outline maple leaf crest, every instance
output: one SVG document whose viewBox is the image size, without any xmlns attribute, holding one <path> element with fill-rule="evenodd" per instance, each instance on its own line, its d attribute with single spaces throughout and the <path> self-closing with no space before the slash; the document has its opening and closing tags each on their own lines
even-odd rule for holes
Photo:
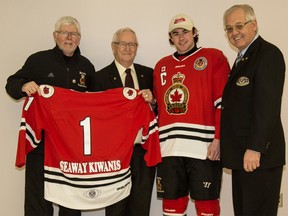
<svg viewBox="0 0 288 216">
<path fill-rule="evenodd" d="M 49 92 L 50 92 L 48 87 L 45 86 L 43 89 L 43 93 L 45 94 L 49 94 Z"/>
<path fill-rule="evenodd" d="M 133 92 L 130 88 L 127 92 L 128 95 L 131 96 L 133 95 Z"/>
<path fill-rule="evenodd" d="M 172 102 L 180 102 L 183 95 L 181 93 L 180 95 L 177 89 L 174 93 L 175 94 L 171 94 L 170 97 Z"/>
</svg>

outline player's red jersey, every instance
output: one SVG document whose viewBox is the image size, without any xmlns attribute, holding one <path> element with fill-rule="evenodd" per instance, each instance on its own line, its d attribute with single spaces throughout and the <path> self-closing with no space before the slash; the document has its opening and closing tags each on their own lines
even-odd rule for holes
<svg viewBox="0 0 288 216">
<path fill-rule="evenodd" d="M 227 80 L 230 69 L 226 58 L 220 50 L 208 48 L 201 48 L 188 56 L 180 60 L 171 55 L 163 58 L 156 64 L 154 72 L 154 91 L 158 106 L 158 110 L 159 120 L 158 120 L 162 157 L 171 156 L 181 156 L 200 159 L 206 159 L 208 146 L 214 138 L 220 138 L 220 116 L 222 93 Z"/>
<path fill-rule="evenodd" d="M 19 135 L 16 164 L 19 168 L 25 164 L 26 154 L 38 145 L 41 139 L 45 140 L 44 166 L 45 170 L 45 199 L 72 209 L 93 209 L 105 207 L 119 201 L 129 195 L 131 186 L 130 162 L 135 138 L 139 130 L 142 129 L 142 146 L 146 151 L 145 160 L 148 166 L 153 166 L 160 162 L 161 158 L 157 124 L 154 113 L 148 104 L 137 93 L 136 89 L 124 88 L 113 89 L 102 92 L 83 93 L 46 85 L 40 85 L 42 96 L 36 95 L 27 98 L 23 106 L 22 122 Z M 44 138 L 42 136 L 44 130 Z"/>
</svg>

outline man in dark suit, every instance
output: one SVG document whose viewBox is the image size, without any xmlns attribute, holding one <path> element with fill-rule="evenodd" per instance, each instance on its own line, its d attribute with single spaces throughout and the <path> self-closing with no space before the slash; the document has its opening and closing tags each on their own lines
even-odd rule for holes
<svg viewBox="0 0 288 216">
<path fill-rule="evenodd" d="M 121 28 L 114 34 L 111 45 L 115 59 L 111 64 L 97 72 L 95 76 L 95 91 L 101 91 L 126 86 L 142 90 L 138 93 L 142 95 L 147 102 L 154 102 L 152 93 L 153 83 L 153 69 L 145 66 L 133 63 L 137 53 L 138 43 L 135 32 L 129 28 Z M 139 145 L 140 140 L 138 136 L 135 141 L 135 145 L 131 161 L 132 185 L 130 196 L 119 202 L 106 208 L 106 216 L 149 216 L 152 191 L 155 177 L 155 167 L 147 167 L 144 160 L 145 150 Z M 130 75 L 132 76 L 132 80 L 127 80 Z"/>
<path fill-rule="evenodd" d="M 285 75 L 285 64 L 283 56 L 280 50 L 274 45 L 266 41 L 258 35 L 258 31 L 256 17 L 252 7 L 248 5 L 234 5 L 225 12 L 223 21 L 229 42 L 239 50 L 238 56 L 242 56 L 234 64 L 227 84 L 224 90 L 222 98 L 221 129 L 221 159 L 224 166 L 232 170 L 232 183 L 234 212 L 236 216 L 266 216 L 276 216 L 281 185 L 283 167 L 285 164 L 285 143 L 283 130 L 280 116 L 283 87 Z"/>
</svg>

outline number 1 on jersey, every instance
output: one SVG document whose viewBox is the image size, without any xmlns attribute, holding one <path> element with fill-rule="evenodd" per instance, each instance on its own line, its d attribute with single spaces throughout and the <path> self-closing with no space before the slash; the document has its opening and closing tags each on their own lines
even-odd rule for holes
<svg viewBox="0 0 288 216">
<path fill-rule="evenodd" d="M 90 134 L 91 128 L 91 122 L 90 124 L 91 120 L 90 117 L 86 117 L 85 119 L 80 122 L 80 124 L 83 128 L 84 147 L 84 155 L 91 155 L 91 132 Z"/>
</svg>

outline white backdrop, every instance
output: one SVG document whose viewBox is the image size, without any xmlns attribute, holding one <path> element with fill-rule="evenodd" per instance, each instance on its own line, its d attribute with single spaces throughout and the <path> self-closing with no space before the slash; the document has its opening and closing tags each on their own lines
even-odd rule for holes
<svg viewBox="0 0 288 216">
<path fill-rule="evenodd" d="M 1 180 L 0 189 L 2 196 L 0 204 L 1 215 L 23 216 L 24 188 L 24 170 L 19 170 L 14 167 L 17 137 L 21 113 L 22 103 L 13 101 L 6 93 L 4 89 L 7 77 L 15 72 L 21 67 L 28 56 L 34 52 L 54 47 L 52 35 L 54 24 L 59 17 L 69 15 L 76 17 L 80 22 L 82 29 L 82 37 L 80 47 L 82 54 L 89 58 L 98 70 L 110 63 L 113 59 L 110 44 L 114 31 L 121 27 L 130 26 L 136 31 L 140 44 L 135 62 L 153 67 L 160 58 L 173 52 L 173 48 L 169 46 L 167 33 L 169 21 L 175 14 L 182 12 L 190 14 L 200 34 L 199 46 L 220 48 L 228 58 L 230 63 L 234 61 L 236 54 L 229 46 L 224 33 L 222 23 L 222 16 L 224 11 L 233 4 L 242 3 L 248 3 L 254 7 L 258 20 L 260 35 L 265 39 L 277 45 L 285 55 L 286 64 L 288 64 L 288 54 L 287 45 L 288 31 L 287 27 L 288 15 L 287 11 L 288 5 L 287 0 L 249 0 L 245 1 L 231 0 L 204 0 L 200 1 L 192 0 L 148 0 L 142 1 L 124 0 L 120 1 L 112 0 L 81 0 L 52 0 L 48 1 L 32 0 L 0 0 L 0 18 L 1 22 L 0 35 L 1 47 L 0 82 L 1 86 L 0 91 L 1 103 L 0 116 L 1 145 L 0 170 Z M 225 170 L 221 198 L 222 216 L 233 216 L 231 196 L 231 177 L 229 170 Z M 279 208 L 279 216 L 287 215 L 288 209 L 287 167 L 285 167 L 281 192 L 283 193 L 284 207 Z M 286 81 L 283 99 L 282 117 L 286 135 L 286 139 L 288 142 L 288 111 L 287 85 Z M 161 201 L 157 200 L 154 191 L 151 210 L 151 216 L 162 215 L 161 208 Z M 104 210 L 83 212 L 82 216 L 97 216 L 104 215 Z M 189 204 L 189 215 L 195 215 L 193 204 Z M 54 216 L 58 210 L 56 206 Z"/>
</svg>

